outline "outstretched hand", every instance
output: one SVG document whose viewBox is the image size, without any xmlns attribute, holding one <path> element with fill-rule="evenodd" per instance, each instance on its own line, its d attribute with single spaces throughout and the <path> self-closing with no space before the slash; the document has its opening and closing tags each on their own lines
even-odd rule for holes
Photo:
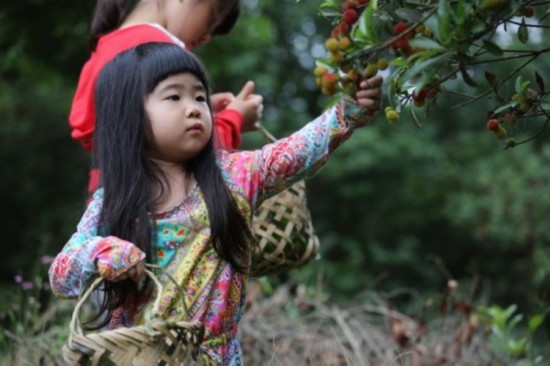
<svg viewBox="0 0 550 366">
<path fill-rule="evenodd" d="M 237 96 L 228 104 L 226 108 L 237 110 L 243 117 L 243 124 L 241 130 L 243 132 L 253 131 L 258 129 L 257 122 L 262 119 L 263 105 L 263 96 L 253 93 L 255 86 L 253 81 L 247 81 Z"/>
<path fill-rule="evenodd" d="M 366 76 L 363 80 L 359 82 L 358 89 L 355 96 L 358 105 L 366 108 L 371 111 L 371 115 L 378 111 L 380 107 L 383 78 L 379 76 Z"/>
</svg>

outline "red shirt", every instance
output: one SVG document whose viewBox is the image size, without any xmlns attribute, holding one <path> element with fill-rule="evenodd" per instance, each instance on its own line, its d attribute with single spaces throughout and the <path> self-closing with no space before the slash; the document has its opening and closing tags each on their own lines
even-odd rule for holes
<svg viewBox="0 0 550 366">
<path fill-rule="evenodd" d="M 99 39 L 96 49 L 81 70 L 77 88 L 71 107 L 69 118 L 69 124 L 71 128 L 71 137 L 80 143 L 86 151 L 91 151 L 93 144 L 93 136 L 95 128 L 95 103 L 94 99 L 96 82 L 101 69 L 118 54 L 124 51 L 141 44 L 151 42 L 159 42 L 174 43 L 186 48 L 182 42 L 159 25 L 153 24 L 141 24 L 120 29 L 105 35 Z M 240 134 L 243 121 L 243 117 L 237 110 L 225 109 L 214 116 L 214 122 L 216 130 L 217 145 L 233 149 L 239 148 L 240 140 Z M 99 185 L 99 173 L 93 170 L 90 175 L 89 191 L 93 192 Z"/>
</svg>

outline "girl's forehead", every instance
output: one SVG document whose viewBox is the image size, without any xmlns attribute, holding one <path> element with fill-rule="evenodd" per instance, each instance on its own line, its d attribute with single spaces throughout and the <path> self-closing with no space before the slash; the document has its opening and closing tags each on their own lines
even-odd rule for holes
<svg viewBox="0 0 550 366">
<path fill-rule="evenodd" d="M 155 88 L 156 90 L 160 89 L 165 88 L 170 85 L 186 85 L 191 84 L 195 85 L 199 84 L 204 87 L 200 79 L 193 73 L 189 71 L 173 74 L 160 81 Z"/>
</svg>

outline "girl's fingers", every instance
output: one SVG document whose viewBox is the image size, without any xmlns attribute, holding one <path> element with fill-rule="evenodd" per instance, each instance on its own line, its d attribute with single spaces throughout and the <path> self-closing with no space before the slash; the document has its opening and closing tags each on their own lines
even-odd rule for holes
<svg viewBox="0 0 550 366">
<path fill-rule="evenodd" d="M 145 274 L 145 267 L 143 262 L 139 262 L 133 269 L 135 269 L 135 277 L 131 277 L 134 281 L 138 282 Z"/>
<path fill-rule="evenodd" d="M 366 98 L 368 99 L 359 99 L 357 100 L 357 104 L 362 107 L 366 108 L 372 111 L 378 110 L 380 105 L 378 101 L 374 99 L 370 99 Z"/>
<path fill-rule="evenodd" d="M 363 89 L 359 90 L 356 94 L 357 98 L 368 98 L 379 99 L 381 96 L 381 89 L 377 88 L 372 88 L 374 89 Z"/>
<path fill-rule="evenodd" d="M 359 85 L 361 89 L 366 89 L 364 90 L 370 89 L 380 88 L 383 82 L 383 78 L 379 76 L 374 76 L 361 81 Z"/>
</svg>

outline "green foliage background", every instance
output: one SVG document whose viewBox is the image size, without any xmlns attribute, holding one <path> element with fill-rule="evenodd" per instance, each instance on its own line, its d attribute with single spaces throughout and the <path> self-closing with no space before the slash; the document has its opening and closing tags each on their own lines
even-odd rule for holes
<svg viewBox="0 0 550 366">
<path fill-rule="evenodd" d="M 427 296 L 443 289 L 451 276 L 467 289 L 478 281 L 484 294 L 489 293 L 493 302 L 505 305 L 516 302 L 524 312 L 543 312 L 549 307 L 550 236 L 545 223 L 550 214 L 549 169 L 550 147 L 546 130 L 536 141 L 508 151 L 485 129 L 487 100 L 459 109 L 451 109 L 457 98 L 446 95 L 431 115 L 423 118 L 424 129 L 416 128 L 405 111 L 398 125 L 390 125 L 379 115 L 373 125 L 357 132 L 335 155 L 318 176 L 308 181 L 309 203 L 321 244 L 321 259 L 288 274 L 293 280 L 314 285 L 321 279 L 325 290 L 334 299 L 343 301 L 368 288 L 387 292 L 405 287 Z M 15 290 L 14 274 L 35 275 L 40 256 L 57 254 L 74 229 L 83 208 L 89 158 L 71 138 L 66 117 L 80 68 L 87 57 L 87 27 L 94 1 L 66 1 L 24 0 L 1 3 L 0 12 L 0 158 L 3 166 L 0 172 L 0 239 L 3 251 L 0 268 L 0 309 L 7 308 Z M 317 14 L 318 1 L 245 0 L 243 13 L 234 32 L 197 51 L 209 69 L 217 91 L 238 91 L 247 80 L 254 80 L 265 101 L 264 125 L 277 136 L 286 136 L 321 113 L 327 100 L 319 94 L 312 73 L 315 58 L 324 56 L 323 44 L 331 26 Z M 536 68 L 550 84 L 547 65 L 540 60 L 524 71 L 530 79 Z M 244 136 L 243 148 L 260 147 L 264 140 L 257 132 Z M 487 87 L 482 68 L 474 75 L 484 91 Z"/>
</svg>

